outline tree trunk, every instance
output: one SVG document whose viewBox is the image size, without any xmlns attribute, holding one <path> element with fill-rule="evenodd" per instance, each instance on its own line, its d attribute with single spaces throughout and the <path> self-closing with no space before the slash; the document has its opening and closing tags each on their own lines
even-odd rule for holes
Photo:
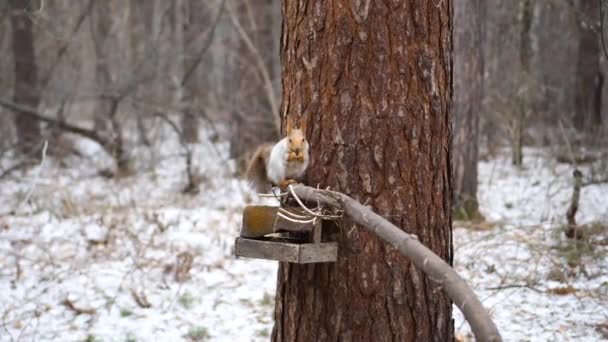
<svg viewBox="0 0 608 342">
<path fill-rule="evenodd" d="M 477 176 L 479 124 L 483 94 L 483 70 L 482 31 L 485 9 L 485 0 L 462 0 L 455 3 L 454 14 L 454 92 L 452 170 L 453 192 L 453 204 L 455 215 L 461 219 L 475 219 L 480 218 L 477 197 Z"/>
<path fill-rule="evenodd" d="M 103 132 L 109 130 L 109 118 L 112 107 L 112 101 L 108 96 L 111 89 L 111 77 L 108 58 L 110 54 L 108 42 L 112 23 L 112 15 L 109 1 L 95 1 L 91 24 L 92 24 L 91 31 L 93 38 L 96 62 L 95 65 L 95 79 L 98 95 L 98 101 L 94 117 L 94 125 L 96 130 Z"/>
<path fill-rule="evenodd" d="M 599 60 L 599 40 L 597 32 L 599 25 L 599 19 L 600 10 L 598 1 L 588 1 L 582 0 L 578 2 L 578 9 L 581 14 L 579 17 L 579 32 L 578 55 L 575 84 L 575 111 L 573 122 L 576 129 L 590 131 L 601 126 L 602 123 L 601 116 L 601 89 L 602 83 Z"/>
<path fill-rule="evenodd" d="M 524 131 L 531 103 L 531 94 L 532 89 L 531 82 L 532 82 L 531 71 L 532 46 L 530 33 L 532 24 L 533 10 L 531 0 L 523 0 L 520 4 L 520 9 L 519 18 L 521 23 L 520 40 L 520 51 L 521 77 L 518 89 L 518 106 L 511 125 L 512 153 L 512 164 L 516 166 L 521 167 L 523 163 L 523 141 Z"/>
<path fill-rule="evenodd" d="M 14 103 L 34 109 L 38 107 L 40 100 L 40 93 L 38 81 L 38 71 L 35 53 L 31 18 L 30 20 L 32 1 L 22 0 L 10 0 L 9 4 L 10 6 L 12 33 L 12 46 L 14 59 L 15 69 L 14 89 L 13 98 Z M 40 139 L 41 132 L 39 122 L 35 119 L 16 111 L 15 114 L 15 123 L 17 130 L 17 135 L 21 150 L 25 152 L 30 151 Z"/>
<path fill-rule="evenodd" d="M 177 92 L 176 96 L 181 117 L 181 124 L 182 138 L 187 142 L 192 143 L 198 141 L 198 119 L 192 107 L 193 101 L 193 96 L 191 88 L 189 85 L 192 81 L 182 82 L 186 77 L 186 73 L 192 61 L 193 52 L 191 46 L 188 42 L 191 31 L 192 23 L 189 15 L 192 4 L 186 0 L 180 0 L 176 2 L 175 39 L 178 46 L 179 56 L 179 65 L 178 78 L 181 82 L 177 86 Z"/>
<path fill-rule="evenodd" d="M 153 41 L 152 27 L 151 22 L 154 15 L 154 2 L 142 0 L 129 0 L 128 7 L 128 25 L 129 55 L 129 70 L 141 70 L 142 73 L 147 75 L 154 71 L 155 65 L 155 55 L 156 51 L 151 48 Z M 137 131 L 138 141 L 147 146 L 151 145 L 147 133 L 145 122 L 145 114 L 146 108 L 138 101 L 134 101 L 131 105 L 131 115 L 135 116 Z M 147 94 L 146 89 L 157 82 L 155 78 L 152 82 L 145 84 L 140 83 L 136 85 L 135 97 L 145 99 Z M 139 65 L 145 63 L 143 68 Z M 135 77 L 142 77 L 138 75 Z"/>
<path fill-rule="evenodd" d="M 451 1 L 400 2 L 388 9 L 385 2 L 368 1 L 354 7 L 350 1 L 283 1 L 283 28 L 281 52 L 283 91 L 282 112 L 293 119 L 304 118 L 308 121 L 308 137 L 311 143 L 311 163 L 307 175 L 307 184 L 324 188 L 329 186 L 371 206 L 375 211 L 409 233 L 416 234 L 420 241 L 449 263 L 452 259 L 450 155 L 451 59 Z M 384 244 L 372 234 L 354 227 L 351 222 L 345 221 L 328 236 L 338 241 L 340 250 L 337 263 L 304 265 L 280 263 L 272 341 L 451 341 L 454 337 L 450 302 L 441 289 L 394 249 Z"/>
<path fill-rule="evenodd" d="M 236 33 L 239 38 L 238 54 L 242 57 L 237 66 L 236 81 L 238 85 L 237 96 L 239 100 L 236 107 L 232 112 L 234 125 L 231 142 L 231 156 L 238 159 L 254 147 L 264 142 L 276 140 L 278 135 L 278 106 L 277 91 L 274 81 L 278 78 L 276 65 L 279 64 L 277 43 L 279 39 L 275 36 L 280 18 L 275 15 L 277 2 L 272 0 L 259 0 L 257 1 L 241 1 L 235 8 L 236 13 L 230 13 Z"/>
</svg>

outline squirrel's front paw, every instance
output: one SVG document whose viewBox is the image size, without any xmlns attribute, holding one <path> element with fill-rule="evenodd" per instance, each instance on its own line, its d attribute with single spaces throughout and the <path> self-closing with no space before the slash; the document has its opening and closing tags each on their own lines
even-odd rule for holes
<svg viewBox="0 0 608 342">
<path fill-rule="evenodd" d="M 289 185 L 298 183 L 294 180 L 292 179 L 287 179 L 279 182 L 279 188 L 283 191 L 285 191 Z"/>
<path fill-rule="evenodd" d="M 291 152 L 288 154 L 287 161 L 290 162 L 295 162 L 293 161 L 300 162 L 304 162 L 304 155 L 301 153 Z"/>
</svg>

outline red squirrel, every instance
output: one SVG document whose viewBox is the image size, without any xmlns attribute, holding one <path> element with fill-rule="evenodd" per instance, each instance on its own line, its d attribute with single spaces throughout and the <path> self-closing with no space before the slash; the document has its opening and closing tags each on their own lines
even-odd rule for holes
<svg viewBox="0 0 608 342">
<path fill-rule="evenodd" d="M 272 187 L 277 185 L 283 189 L 303 176 L 308 166 L 309 160 L 309 145 L 305 137 L 306 123 L 303 119 L 299 127 L 293 128 L 292 122 L 288 117 L 286 128 L 287 136 L 275 144 L 264 144 L 258 147 L 249 162 L 246 172 L 246 177 L 253 185 L 256 191 L 261 192 L 268 192 Z"/>
</svg>

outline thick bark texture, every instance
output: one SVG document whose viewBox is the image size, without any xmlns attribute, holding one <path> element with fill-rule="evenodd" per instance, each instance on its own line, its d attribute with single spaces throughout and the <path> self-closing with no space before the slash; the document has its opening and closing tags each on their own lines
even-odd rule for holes
<svg viewBox="0 0 608 342">
<path fill-rule="evenodd" d="M 454 14 L 454 97 L 452 157 L 453 204 L 455 211 L 460 218 L 471 219 L 478 217 L 477 184 L 477 175 L 479 124 L 483 94 L 483 73 L 484 67 L 482 45 L 482 29 L 484 17 L 485 0 L 463 0 L 455 3 Z"/>
<path fill-rule="evenodd" d="M 421 242 L 446 261 L 451 262 L 450 133 L 451 79 L 451 1 L 382 2 L 378 1 L 309 1 L 283 1 L 283 28 L 281 52 L 283 91 L 282 113 L 294 119 L 303 118 L 309 123 L 307 135 L 311 144 L 311 160 L 306 184 L 335 189 L 371 206 L 373 210 L 407 232 L 418 236 Z M 279 267 L 273 341 L 448 341 L 453 339 L 451 303 L 442 290 L 396 250 L 345 219 L 328 237 L 339 242 L 339 254 L 337 263 L 302 265 L 282 263 Z"/>
<path fill-rule="evenodd" d="M 574 126 L 578 129 L 583 130 L 590 130 L 597 128 L 601 125 L 601 98 L 602 76 L 600 71 L 599 56 L 599 40 L 597 32 L 599 25 L 599 19 L 600 10 L 598 1 L 579 1 L 578 6 L 581 13 L 579 24 L 579 34 L 578 55 L 575 86 L 575 105 Z"/>
<path fill-rule="evenodd" d="M 12 37 L 12 45 L 15 67 L 15 76 L 13 98 L 15 104 L 33 108 L 37 108 L 40 101 L 40 93 L 38 81 L 38 71 L 36 60 L 32 27 L 32 22 L 30 18 L 32 1 L 20 0 L 9 0 L 11 15 Z M 23 151 L 27 151 L 34 147 L 40 138 L 40 126 L 38 121 L 16 110 L 15 115 L 15 122 L 19 143 Z"/>
</svg>

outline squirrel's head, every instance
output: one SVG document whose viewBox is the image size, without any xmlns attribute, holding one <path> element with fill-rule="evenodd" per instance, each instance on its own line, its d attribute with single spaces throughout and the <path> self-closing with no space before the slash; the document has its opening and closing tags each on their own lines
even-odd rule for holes
<svg viewBox="0 0 608 342">
<path fill-rule="evenodd" d="M 288 118 L 286 127 L 287 131 L 288 145 L 289 150 L 290 160 L 304 160 L 304 153 L 306 153 L 306 149 L 307 145 L 305 134 L 306 130 L 306 121 L 302 119 L 299 126 L 294 127 L 290 118 Z"/>
</svg>

